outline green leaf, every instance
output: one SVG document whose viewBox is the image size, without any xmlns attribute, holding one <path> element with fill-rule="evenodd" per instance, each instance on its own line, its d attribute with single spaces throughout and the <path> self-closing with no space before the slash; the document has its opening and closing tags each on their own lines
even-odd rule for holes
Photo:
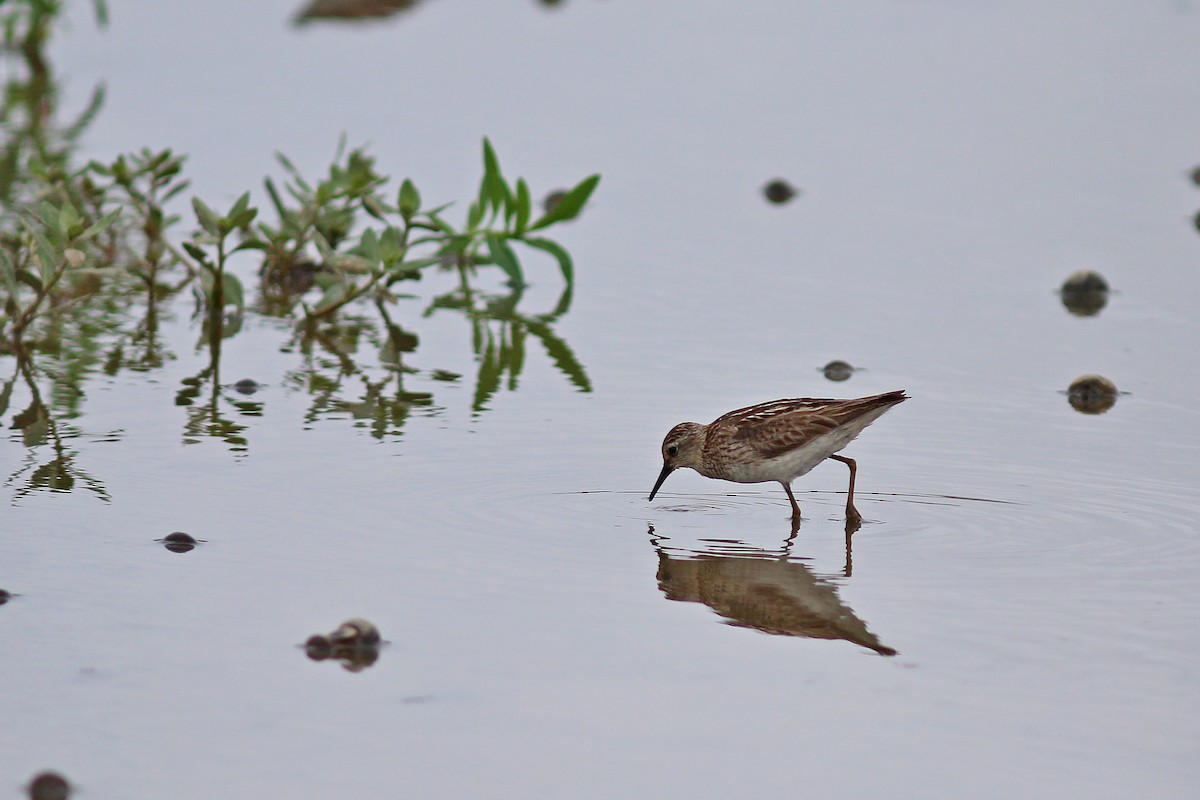
<svg viewBox="0 0 1200 800">
<path fill-rule="evenodd" d="M 432 225 L 438 230 L 448 235 L 454 235 L 456 231 L 453 226 L 445 221 L 435 212 L 427 212 L 426 217 Z"/>
<path fill-rule="evenodd" d="M 364 210 L 373 217 L 382 222 L 386 222 L 386 215 L 391 212 L 390 208 L 378 198 L 373 195 L 366 195 L 361 199 L 361 203 Z"/>
<path fill-rule="evenodd" d="M 250 196 L 250 192 L 244 192 L 237 200 L 231 208 L 226 217 L 231 219 L 237 216 L 243 212 L 248 208 Z"/>
<path fill-rule="evenodd" d="M 14 301 L 19 292 L 19 288 L 17 284 L 17 272 L 15 266 L 6 249 L 0 248 L 0 272 L 2 272 L 9 294 L 9 299 Z"/>
<path fill-rule="evenodd" d="M 129 180 L 128 166 L 124 155 L 120 155 L 114 161 L 111 167 L 111 171 L 114 178 L 119 184 L 125 185 Z"/>
<path fill-rule="evenodd" d="M 43 284 L 39 278 L 31 270 L 24 269 L 17 272 L 16 277 L 17 281 L 28 286 L 36 292 L 41 293 L 43 289 Z"/>
<path fill-rule="evenodd" d="M 365 274 L 374 272 L 379 262 L 350 253 L 336 253 L 329 264 L 345 271 L 358 274 Z"/>
<path fill-rule="evenodd" d="M 60 238 L 62 232 L 60 210 L 47 201 L 43 201 L 40 206 L 41 220 L 44 226 L 54 234 L 56 238 Z"/>
<path fill-rule="evenodd" d="M 414 272 L 432 266 L 440 264 L 443 259 L 435 257 L 416 259 L 403 262 L 396 267 L 396 270 L 402 270 L 408 272 Z"/>
<path fill-rule="evenodd" d="M 190 180 L 183 180 L 174 186 L 161 197 L 161 202 L 165 204 L 168 201 L 189 188 L 191 184 Z"/>
<path fill-rule="evenodd" d="M 551 240 L 543 238 L 526 238 L 521 240 L 528 246 L 545 251 L 555 257 L 558 262 L 565 281 L 568 286 L 573 286 L 574 275 L 573 270 L 573 263 L 570 255 L 562 246 Z"/>
<path fill-rule="evenodd" d="M 68 200 L 59 210 L 58 228 L 70 237 L 71 229 L 81 222 L 79 215 Z"/>
<path fill-rule="evenodd" d="M 496 201 L 498 207 L 502 202 L 506 225 L 510 225 L 515 214 L 516 204 L 512 191 L 504 180 L 499 180 L 500 199 Z"/>
<path fill-rule="evenodd" d="M 368 228 L 361 234 L 360 241 L 359 250 L 362 256 L 366 258 L 373 266 L 378 264 L 381 261 L 379 239 L 373 228 Z"/>
<path fill-rule="evenodd" d="M 269 178 L 264 178 L 264 185 L 270 199 L 275 208 L 277 213 L 281 220 L 285 221 L 290 218 L 290 213 L 286 208 L 283 203 L 273 181 Z"/>
<path fill-rule="evenodd" d="M 568 192 L 556 206 L 553 210 L 546 213 L 530 226 L 529 230 L 537 230 L 557 222 L 569 220 L 577 216 L 600 181 L 600 175 L 596 174 L 586 178 Z"/>
<path fill-rule="evenodd" d="M 341 281 L 339 281 L 329 287 L 324 293 L 318 302 L 313 308 L 313 314 L 323 314 L 336 308 L 342 304 L 352 287 Z"/>
<path fill-rule="evenodd" d="M 527 183 L 523 178 L 518 178 L 516 186 L 514 235 L 521 236 L 525 231 L 529 221 L 531 210 L 531 198 Z"/>
<path fill-rule="evenodd" d="M 50 283 L 58 266 L 58 261 L 52 246 L 40 229 L 31 225 L 26 226 L 34 238 L 39 263 L 38 267 L 43 285 Z"/>
<path fill-rule="evenodd" d="M 506 188 L 495 152 L 489 140 L 485 136 L 483 143 L 484 177 L 482 182 L 480 199 L 481 205 L 485 205 L 485 201 L 491 204 L 491 207 L 498 210 L 503 202 Z"/>
<path fill-rule="evenodd" d="M 322 259 L 326 264 L 331 265 L 336 257 L 334 252 L 323 235 L 318 231 L 314 231 L 312 237 L 315 244 L 320 254 Z"/>
<path fill-rule="evenodd" d="M 194 258 L 203 266 L 209 269 L 213 268 L 206 252 L 200 247 L 192 242 L 183 242 L 181 246 L 188 254 Z"/>
<path fill-rule="evenodd" d="M 236 276 L 226 271 L 223 275 L 223 286 L 225 303 L 235 305 L 239 311 L 243 311 L 245 307 L 244 298 L 244 291 L 241 282 Z"/>
<path fill-rule="evenodd" d="M 75 240 L 86 240 L 102 232 L 108 228 L 121 216 L 121 209 L 115 209 L 90 226 L 77 236 Z"/>
<path fill-rule="evenodd" d="M 277 151 L 275 154 L 276 159 L 284 168 L 284 169 L 295 177 L 299 177 L 299 172 L 297 169 L 287 156 L 282 153 Z"/>
<path fill-rule="evenodd" d="M 403 182 L 399 191 L 397 204 L 399 211 L 403 218 L 407 221 L 419 211 L 420 207 L 420 195 L 412 181 L 406 178 Z"/>
<path fill-rule="evenodd" d="M 242 210 L 238 215 L 229 217 L 229 222 L 231 229 L 243 229 L 249 226 L 257 215 L 258 211 L 255 207 Z"/>
<path fill-rule="evenodd" d="M 508 275 L 510 285 L 514 287 L 520 287 L 525 285 L 519 261 L 511 248 L 502 236 L 496 233 L 490 232 L 486 236 L 492 260 Z"/>
<path fill-rule="evenodd" d="M 475 230 L 478 226 L 483 216 L 483 207 L 480 201 L 471 204 L 468 214 L 467 223 L 467 229 L 471 231 Z"/>
<path fill-rule="evenodd" d="M 402 260 L 406 252 L 403 237 L 397 228 L 389 225 L 382 232 L 379 238 L 379 259 L 386 266 L 391 266 Z"/>
<path fill-rule="evenodd" d="M 219 237 L 221 233 L 218 217 L 198 196 L 194 196 L 192 202 L 194 211 L 203 229 L 212 236 Z"/>
</svg>

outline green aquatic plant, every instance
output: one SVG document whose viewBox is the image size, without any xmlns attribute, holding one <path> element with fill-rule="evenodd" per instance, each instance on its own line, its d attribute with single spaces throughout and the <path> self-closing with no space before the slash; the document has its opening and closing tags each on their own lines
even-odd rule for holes
<svg viewBox="0 0 1200 800">
<path fill-rule="evenodd" d="M 125 247 L 125 268 L 141 280 L 154 294 L 160 269 L 176 264 L 186 266 L 189 277 L 195 274 L 195 266 L 168 237 L 167 231 L 181 221 L 181 216 L 167 212 L 167 205 L 190 186 L 190 181 L 181 176 L 186 157 L 174 154 L 169 148 L 156 152 L 144 147 L 141 151 L 121 155 L 108 164 L 92 161 L 88 166 L 89 178 L 101 203 L 127 208 L 132 223 L 124 228 L 120 237 L 114 234 L 111 244 L 114 249 Z"/>
<path fill-rule="evenodd" d="M 260 223 L 241 245 L 263 250 L 264 293 L 285 298 L 289 293 L 302 294 L 315 284 L 322 292 L 314 302 L 299 301 L 309 319 L 324 318 L 370 293 L 383 294 L 396 282 L 420 278 L 421 271 L 435 266 L 475 268 L 492 264 L 502 270 L 512 288 L 526 286 L 525 272 L 513 246 L 514 242 L 549 254 L 556 260 L 568 289 L 574 286 L 574 268 L 569 253 L 556 242 L 533 233 L 578 216 L 601 178 L 592 174 L 571 189 L 553 209 L 533 219 L 530 191 L 523 178 L 510 185 L 504 178 L 493 147 L 486 137 L 483 142 L 483 175 L 476 200 L 470 204 L 464 226 L 456 229 L 443 215 L 450 204 L 424 209 L 420 192 L 409 178 L 402 181 L 393 201 L 383 190 L 388 179 L 375 171 L 374 160 L 359 148 L 344 156 L 341 146 L 327 177 L 314 184 L 307 181 L 284 155 L 277 156 L 291 178 L 282 191 L 268 178 L 264 186 L 279 219 L 275 224 Z"/>
<path fill-rule="evenodd" d="M 254 249 L 257 243 L 244 237 L 240 243 L 230 242 L 230 236 L 236 231 L 246 231 L 257 214 L 257 209 L 249 206 L 250 194 L 246 192 L 242 194 L 225 215 L 218 215 L 198 197 L 193 197 L 192 206 L 202 229 L 193 234 L 193 240 L 183 243 L 183 248 L 200 266 L 200 283 L 197 294 L 205 303 L 211 314 L 220 314 L 227 305 L 233 305 L 239 314 L 244 310 L 245 304 L 243 287 L 239 278 L 227 270 L 229 257 L 241 250 Z"/>
<path fill-rule="evenodd" d="M 601 179 L 587 176 L 541 212 L 525 179 L 507 180 L 491 141 L 482 140 L 482 175 L 468 202 L 430 205 L 411 178 L 392 180 L 366 149 L 340 145 L 323 176 L 311 181 L 284 155 L 277 156 L 284 177 L 266 177 L 260 197 L 246 191 L 228 208 L 188 196 L 187 157 L 170 149 L 144 147 L 82 164 L 74 157 L 83 135 L 103 106 L 104 87 L 97 84 L 85 106 L 63 119 L 59 106 L 61 91 L 45 52 L 67 3 L 62 0 L 0 0 L 0 50 L 4 92 L 0 102 L 0 360 L 16 362 L 24 381 L 12 379 L 0 386 L 0 415 L 30 396 L 32 405 L 11 420 L 30 450 L 31 491 L 87 485 L 107 497 L 90 476 L 75 469 L 66 439 L 84 434 L 66 421 L 81 416 L 92 376 L 153 372 L 177 357 L 160 333 L 160 320 L 176 318 L 175 297 L 190 287 L 196 299 L 197 351 L 208 355 L 203 369 L 182 381 L 174 402 L 185 409 L 184 442 L 218 439 L 240 454 L 249 450 L 248 419 L 263 414 L 264 403 L 221 381 L 222 342 L 238 335 L 247 315 L 280 317 L 293 323 L 279 350 L 300 355 L 302 363 L 284 375 L 283 387 L 304 390 L 312 399 L 305 422 L 326 418 L 348 419 L 380 438 L 398 434 L 411 417 L 440 413 L 433 391 L 464 376 L 442 369 L 418 366 L 421 320 L 439 312 L 459 312 L 469 324 L 471 354 L 478 365 L 471 408 L 478 416 L 501 388 L 516 389 L 527 359 L 526 344 L 540 341 L 549 359 L 580 392 L 592 389 L 581 362 L 552 326 L 570 307 L 576 270 L 568 250 L 547 235 L 554 226 L 580 215 Z M 519 309 L 525 289 L 548 265 L 556 265 L 564 287 L 552 312 L 532 313 Z M 35 452 L 53 442 L 55 453 L 48 463 Z M 423 296 L 414 289 L 425 279 L 439 282 Z M 97 20 L 106 22 L 107 6 L 95 0 Z M 242 283 L 257 265 L 257 286 Z"/>
<path fill-rule="evenodd" d="M 95 264 L 94 254 L 90 252 L 93 238 L 111 227 L 120 215 L 120 211 L 115 209 L 93 223 L 81 216 L 74 206 L 65 201 L 60 207 L 47 201 L 34 210 L 27 210 L 22 221 L 22 230 L 6 240 L 0 248 L 0 279 L 7 291 L 0 325 L 9 330 L 13 339 L 20 340 L 36 318 L 49 310 L 59 309 L 85 295 L 68 296 L 65 285 L 67 276 L 77 276 L 84 273 L 102 274 L 106 267 Z"/>
</svg>

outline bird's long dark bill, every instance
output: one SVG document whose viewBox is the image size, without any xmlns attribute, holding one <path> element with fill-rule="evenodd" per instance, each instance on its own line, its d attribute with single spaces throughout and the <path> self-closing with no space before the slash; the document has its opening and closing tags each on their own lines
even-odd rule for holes
<svg viewBox="0 0 1200 800">
<path fill-rule="evenodd" d="M 664 465 L 663 469 L 658 478 L 647 500 L 652 501 L 669 474 L 673 471 L 673 467 L 666 465 Z"/>
</svg>

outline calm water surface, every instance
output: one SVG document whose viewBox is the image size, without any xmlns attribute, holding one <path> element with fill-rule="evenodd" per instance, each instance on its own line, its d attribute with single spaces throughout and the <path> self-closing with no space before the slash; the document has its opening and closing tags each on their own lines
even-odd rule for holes
<svg viewBox="0 0 1200 800">
<path fill-rule="evenodd" d="M 15 380 L 0 459 L 6 489 L 0 587 L 19 595 L 0 608 L 0 779 L 11 796 L 41 768 L 61 770 L 90 798 L 399 795 L 418 797 L 1190 797 L 1200 776 L 1199 391 L 1200 238 L 1191 223 L 1200 195 L 1184 174 L 1200 160 L 1200 7 L 1184 2 L 772 4 L 471 3 L 430 1 L 380 24 L 289 26 L 292 4 L 214 2 L 188 6 L 113 1 L 111 28 L 97 33 L 84 11 L 52 53 L 70 104 L 104 80 L 109 99 L 84 144 L 89 158 L 149 145 L 187 153 L 197 193 L 224 205 L 272 171 L 276 149 L 313 174 L 329 162 L 341 131 L 438 202 L 472 194 L 480 137 L 491 136 L 506 168 L 543 192 L 598 171 L 605 179 L 585 214 L 559 235 L 578 266 L 574 306 L 552 325 L 587 375 L 581 385 L 531 338 L 521 379 L 477 404 L 471 327 L 463 316 L 402 299 L 392 315 L 421 338 L 403 388 L 432 395 L 400 422 L 374 426 L 358 412 L 380 369 L 365 338 L 354 352 L 364 371 L 343 376 L 321 404 L 309 378 L 339 370 L 288 347 L 289 324 L 252 315 L 222 350 L 221 383 L 249 377 L 266 385 L 251 397 L 226 389 L 218 407 L 240 431 L 232 444 L 197 427 L 176 395 L 209 361 L 187 296 L 167 308 L 159 332 L 165 363 L 149 371 L 90 372 L 60 422 L 80 476 L 71 491 L 47 491 L 30 477 L 56 455 L 48 444 L 26 447 L 12 414 L 30 403 L 29 386 Z M 654 504 L 646 502 L 667 428 L 780 396 L 862 396 L 902 387 L 912 395 L 846 451 L 858 460 L 862 528 L 846 543 L 843 465 L 823 464 L 795 485 L 807 518 L 793 538 L 782 491 L 674 475 Z M 305 658 L 301 643 L 355 615 L 373 620 L 388 641 L 375 665 L 356 673 Z M 1079 268 L 1101 271 L 1117 290 L 1096 317 L 1069 315 L 1054 289 Z M 1102 416 L 1074 412 L 1063 391 L 1083 373 L 1103 373 L 1126 393 Z M 553 265 L 533 263 L 522 313 L 549 313 L 562 286 Z M 767 205 L 759 189 L 781 176 L 802 190 L 785 206 Z M 826 381 L 819 368 L 834 357 L 864 368 L 843 384 Z M 174 555 L 154 540 L 179 529 L 207 541 Z"/>
</svg>

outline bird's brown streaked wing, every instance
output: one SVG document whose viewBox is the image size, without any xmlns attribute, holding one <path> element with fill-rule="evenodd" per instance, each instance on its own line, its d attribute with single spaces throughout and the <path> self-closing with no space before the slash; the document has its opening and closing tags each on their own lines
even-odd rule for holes
<svg viewBox="0 0 1200 800">
<path fill-rule="evenodd" d="M 759 423 L 767 422 L 803 410 L 816 411 L 849 401 L 824 398 L 790 398 L 763 403 L 728 412 L 717 419 L 711 425 L 719 427 L 724 424 L 735 424 L 739 427 L 751 427 Z"/>
<path fill-rule="evenodd" d="M 761 421 L 740 426 L 734 436 L 738 440 L 746 444 L 756 453 L 764 458 L 774 458 L 793 450 L 804 442 L 837 428 L 839 424 L 834 417 L 809 410 L 797 410 L 788 415 L 782 415 L 771 420 Z"/>
<path fill-rule="evenodd" d="M 810 439 L 831 431 L 863 414 L 893 405 L 907 399 L 902 390 L 869 397 L 847 400 L 834 400 L 807 398 L 777 401 L 730 413 L 727 418 L 740 414 L 733 437 L 746 444 L 764 458 L 773 458 L 789 452 Z"/>
</svg>

